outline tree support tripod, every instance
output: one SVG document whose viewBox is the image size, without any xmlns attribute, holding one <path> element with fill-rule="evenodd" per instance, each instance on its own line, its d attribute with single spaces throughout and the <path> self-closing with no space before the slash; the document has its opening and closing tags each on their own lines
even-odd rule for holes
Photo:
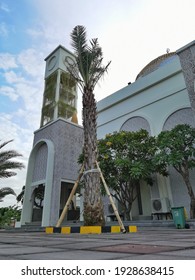
<svg viewBox="0 0 195 280">
<path fill-rule="evenodd" d="M 66 203 L 59 219 L 56 225 L 56 227 L 60 227 L 68 210 L 70 204 L 75 193 L 79 183 L 84 173 L 87 173 L 91 171 L 89 170 L 88 172 L 88 170 L 84 172 L 84 165 L 82 165 L 77 179 L 72 189 L 68 199 Z M 122 232 L 126 234 L 126 230 L 121 219 L 111 194 L 109 189 L 107 185 L 102 172 L 97 161 L 96 160 L 97 172 L 101 173 L 100 174 L 100 177 L 101 179 L 107 194 L 114 211 L 114 213 L 120 226 Z M 93 171 L 94 173 L 94 170 Z"/>
</svg>

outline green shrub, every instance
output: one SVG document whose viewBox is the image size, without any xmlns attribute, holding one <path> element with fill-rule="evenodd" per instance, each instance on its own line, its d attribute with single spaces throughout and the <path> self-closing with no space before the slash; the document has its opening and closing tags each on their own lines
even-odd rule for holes
<svg viewBox="0 0 195 280">
<path fill-rule="evenodd" d="M 21 209 L 18 209 L 18 206 L 13 205 L 15 206 L 4 207 L 0 208 L 0 228 L 3 228 L 11 226 L 13 223 L 13 221 L 19 221 L 20 219 L 21 213 Z"/>
</svg>

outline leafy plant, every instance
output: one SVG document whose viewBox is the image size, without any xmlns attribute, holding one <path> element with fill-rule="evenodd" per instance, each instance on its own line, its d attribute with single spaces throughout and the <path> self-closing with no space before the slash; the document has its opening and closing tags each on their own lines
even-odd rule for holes
<svg viewBox="0 0 195 280">
<path fill-rule="evenodd" d="M 157 142 L 159 149 L 158 153 L 156 158 L 159 164 L 165 164 L 168 166 L 173 166 L 176 171 L 180 174 L 187 188 L 188 193 L 190 198 L 190 217 L 195 219 L 195 196 L 191 181 L 190 180 L 190 172 L 195 166 L 195 129 L 189 125 L 185 124 L 179 124 L 169 131 L 164 131 L 160 133 L 157 139 Z"/>
<path fill-rule="evenodd" d="M 1 228 L 8 227 L 15 221 L 19 221 L 20 220 L 21 212 L 21 208 L 20 210 L 18 206 L 11 206 L 7 207 L 4 207 L 0 208 L 0 226 Z"/>
<path fill-rule="evenodd" d="M 151 185 L 153 184 L 152 176 L 155 172 L 159 172 L 160 174 L 167 175 L 166 164 L 156 163 L 155 158 L 155 154 L 157 150 L 156 142 L 156 138 L 149 135 L 147 131 L 143 129 L 137 132 L 127 132 L 123 131 L 119 132 L 115 132 L 112 134 L 108 134 L 105 138 L 98 141 L 99 155 L 100 166 L 106 181 L 112 192 L 112 196 L 116 198 L 120 203 L 123 209 L 126 219 L 130 221 L 130 214 L 133 203 L 137 197 L 140 186 L 141 179 Z"/>
</svg>

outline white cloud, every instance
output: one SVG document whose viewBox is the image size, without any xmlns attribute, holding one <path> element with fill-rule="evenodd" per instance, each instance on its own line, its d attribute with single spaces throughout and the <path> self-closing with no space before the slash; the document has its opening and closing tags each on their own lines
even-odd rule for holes
<svg viewBox="0 0 195 280">
<path fill-rule="evenodd" d="M 44 66 L 43 59 L 43 54 L 38 51 L 40 50 L 31 48 L 23 51 L 18 55 L 17 60 L 20 65 L 26 72 L 28 74 L 34 77 L 39 77 L 39 76 L 43 77 L 43 74 L 42 76 Z"/>
<path fill-rule="evenodd" d="M 9 97 L 11 101 L 16 101 L 20 96 L 20 110 L 24 112 L 23 118 L 17 114 L 18 110 L 14 111 L 12 114 L 16 116 L 14 122 L 18 121 L 19 122 L 24 121 L 20 124 L 26 126 L 31 127 L 33 133 L 33 129 L 38 129 L 34 126 L 39 124 L 37 117 L 33 117 L 33 115 L 40 117 L 41 108 L 43 91 L 44 81 L 43 77 L 44 69 L 44 63 L 43 56 L 44 55 L 32 48 L 21 51 L 19 54 L 14 56 L 10 54 L 1 54 L 2 59 L 0 67 L 7 71 L 2 75 L 5 79 L 6 86 L 0 87 L 0 92 L 4 95 Z M 10 67 L 12 69 L 9 71 Z M 31 118 L 29 117 L 31 114 Z"/>
<path fill-rule="evenodd" d="M 0 68 L 4 70 L 7 70 L 11 68 L 17 68 L 18 66 L 17 67 L 15 56 L 9 53 L 0 53 Z"/>
<path fill-rule="evenodd" d="M 1 22 L 3 23 L 0 23 L 0 36 L 7 37 L 9 33 L 9 30 L 5 22 Z"/>
<path fill-rule="evenodd" d="M 21 125 L 14 122 L 15 116 L 12 114 L 4 113 L 0 113 L 0 117 L 1 135 L 1 140 L 4 141 L 12 139 L 14 139 L 14 141 L 10 143 L 9 144 L 9 148 L 18 150 L 22 147 L 23 149 L 23 145 L 26 141 L 29 143 L 29 136 L 30 134 L 29 129 L 23 128 Z M 26 150 L 25 151 L 24 156 L 27 157 L 27 155 L 29 152 L 29 148 Z M 32 138 L 30 141 L 31 142 L 32 142 Z M 3 139 L 2 137 L 3 135 Z"/>
<path fill-rule="evenodd" d="M 33 86 L 28 84 L 29 83 L 16 83 L 15 86 L 17 94 L 21 97 L 24 103 L 26 111 L 31 110 L 32 110 L 36 112 L 37 111 L 37 107 L 39 107 L 39 106 L 42 102 L 39 101 L 42 100 L 42 92 L 39 92 L 38 87 L 37 89 L 36 84 L 33 88 Z"/>
<path fill-rule="evenodd" d="M 5 79 L 7 83 L 12 84 L 21 82 L 25 82 L 25 78 L 21 76 L 21 74 L 18 75 L 17 73 L 12 70 L 11 71 L 5 72 L 4 75 Z"/>
<path fill-rule="evenodd" d="M 12 102 L 18 100 L 19 107 L 15 107 L 12 112 L 0 114 L 0 125 L 1 137 L 3 141 L 14 139 L 14 140 L 7 148 L 16 150 L 24 156 L 17 159 L 22 162 L 23 162 L 26 167 L 25 169 L 18 171 L 16 176 L 7 179 L 1 180 L 1 186 L 8 186 L 13 188 L 17 194 L 21 191 L 22 186 L 25 185 L 26 173 L 29 155 L 32 147 L 33 137 L 33 131 L 39 128 L 44 80 L 44 62 L 43 55 L 40 51 L 30 48 L 21 51 L 19 54 L 13 55 L 9 53 L 0 53 L 0 68 L 4 70 L 2 77 L 5 79 L 4 84 L 0 89 L 1 94 L 8 96 Z M 7 196 L 1 204 L 1 207 L 16 204 L 15 196 Z"/>
<path fill-rule="evenodd" d="M 1 10 L 8 13 L 10 12 L 10 10 L 7 4 L 3 2 L 1 2 L 0 5 L 0 10 Z"/>
<path fill-rule="evenodd" d="M 21 126 L 21 125 L 14 122 L 15 120 L 15 115 L 11 114 L 5 114 L 1 113 L 0 116 L 1 139 L 3 142 L 9 140 L 13 139 L 15 140 L 7 145 L 6 144 L 6 149 L 13 149 L 17 151 L 18 153 L 22 154 L 22 157 L 18 157 L 17 160 L 21 162 L 25 165 L 25 168 L 21 170 L 16 170 L 17 174 L 18 175 L 5 179 L 1 179 L 1 187 L 12 187 L 17 194 L 21 191 L 22 187 L 25 183 L 26 175 L 28 160 L 30 152 L 32 145 L 32 132 L 30 129 L 26 129 Z M 14 196 L 7 196 L 1 204 L 1 206 L 6 206 L 16 204 L 16 201 Z M 3 135 L 3 140 L 2 138 Z"/>
<path fill-rule="evenodd" d="M 4 95 L 10 98 L 12 102 L 13 101 L 16 101 L 18 98 L 18 96 L 13 88 L 8 86 L 1 86 L 0 89 L 0 94 Z"/>
<path fill-rule="evenodd" d="M 27 28 L 26 31 L 26 33 L 30 36 L 35 39 L 42 37 L 44 34 L 43 30 L 41 30 L 41 28 L 36 29 L 38 28 Z"/>
</svg>

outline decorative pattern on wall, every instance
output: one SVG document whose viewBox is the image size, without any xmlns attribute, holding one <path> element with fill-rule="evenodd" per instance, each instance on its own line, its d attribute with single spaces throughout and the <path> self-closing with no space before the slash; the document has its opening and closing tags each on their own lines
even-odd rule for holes
<svg viewBox="0 0 195 280">
<path fill-rule="evenodd" d="M 32 182 L 34 182 L 42 180 L 46 178 L 46 173 L 47 163 L 48 151 L 47 146 L 46 144 L 42 144 L 37 151 L 35 161 L 33 176 L 33 178 Z"/>
<path fill-rule="evenodd" d="M 179 124 L 188 124 L 194 127 L 195 127 L 194 118 L 193 112 L 191 108 L 185 108 L 177 111 L 170 115 L 165 122 L 163 128 L 163 130 L 170 130 L 174 127 Z"/>
<path fill-rule="evenodd" d="M 195 74 L 195 45 L 192 46 L 178 53 L 180 60 L 187 88 L 191 104 L 193 112 L 194 112 L 195 115 L 195 94 L 194 90 Z"/>
<path fill-rule="evenodd" d="M 79 156 L 82 152 L 83 140 L 83 129 L 61 119 L 58 120 L 43 128 L 37 131 L 36 131 L 34 139 L 34 145 L 42 139 L 48 139 L 52 141 L 54 145 L 55 149 L 54 172 L 54 184 L 55 186 L 55 181 L 59 183 L 60 179 L 76 180 L 78 174 L 79 166 L 77 162 Z"/>
<path fill-rule="evenodd" d="M 148 122 L 145 118 L 141 117 L 133 117 L 129 119 L 122 125 L 122 126 L 120 130 L 121 131 L 139 131 L 140 129 L 144 129 L 148 131 L 151 136 L 151 133 L 150 126 Z"/>
</svg>

